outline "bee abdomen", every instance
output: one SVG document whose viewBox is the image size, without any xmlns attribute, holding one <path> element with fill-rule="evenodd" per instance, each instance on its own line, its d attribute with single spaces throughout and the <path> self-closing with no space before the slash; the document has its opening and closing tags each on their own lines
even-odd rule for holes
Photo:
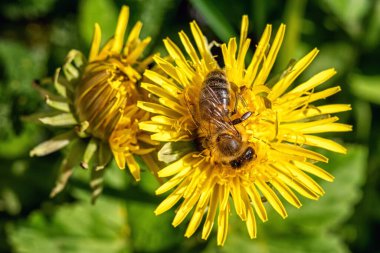
<svg viewBox="0 0 380 253">
<path fill-rule="evenodd" d="M 205 86 L 209 86 L 211 88 L 218 88 L 225 89 L 229 88 L 229 84 L 223 71 L 219 70 L 213 70 L 207 75 L 204 82 L 205 82 Z"/>
<path fill-rule="evenodd" d="M 200 105 L 202 106 L 206 106 L 206 108 L 210 106 L 220 106 L 228 110 L 228 106 L 230 101 L 228 89 L 219 89 L 221 88 L 216 89 L 204 88 L 206 89 L 202 89 L 200 96 Z"/>
<path fill-rule="evenodd" d="M 205 119 L 216 116 L 221 117 L 227 116 L 229 111 L 228 108 L 230 101 L 229 84 L 223 71 L 219 70 L 214 70 L 207 75 L 200 93 L 199 103 L 201 107 L 207 109 L 202 112 L 202 118 Z M 213 111 L 207 110 L 213 108 Z"/>
</svg>

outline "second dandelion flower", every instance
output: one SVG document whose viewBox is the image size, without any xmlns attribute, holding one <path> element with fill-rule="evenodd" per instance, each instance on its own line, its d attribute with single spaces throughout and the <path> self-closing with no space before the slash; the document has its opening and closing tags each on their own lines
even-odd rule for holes
<svg viewBox="0 0 380 253">
<path fill-rule="evenodd" d="M 142 22 L 137 22 L 133 27 L 125 40 L 125 35 L 129 18 L 129 10 L 128 6 L 123 6 L 120 12 L 114 36 L 101 48 L 101 27 L 96 23 L 88 60 L 81 52 L 74 50 L 70 51 L 62 67 L 57 69 L 54 79 L 54 88 L 58 94 L 53 94 L 39 88 L 46 97 L 47 104 L 55 110 L 44 116 L 38 115 L 39 120 L 45 124 L 68 129 L 66 132 L 40 144 L 31 151 L 32 156 L 42 156 L 56 151 L 69 145 L 69 152 L 62 163 L 59 177 L 55 187 L 51 193 L 52 197 L 62 191 L 73 172 L 74 167 L 80 164 L 84 168 L 91 168 L 91 184 L 93 201 L 99 196 L 102 190 L 103 175 L 106 167 L 114 158 L 119 168 L 123 169 L 127 167 L 136 181 L 140 181 L 140 166 L 134 156 L 141 156 L 152 170 L 156 167 L 149 154 L 157 143 L 151 140 L 148 134 L 139 130 L 138 122 L 147 119 L 150 114 L 137 107 L 137 100 L 144 99 L 145 93 L 139 90 L 139 83 L 142 78 L 142 74 L 152 61 L 152 56 L 143 57 L 143 52 L 150 41 L 150 37 L 141 40 L 139 37 L 142 26 Z"/>
</svg>

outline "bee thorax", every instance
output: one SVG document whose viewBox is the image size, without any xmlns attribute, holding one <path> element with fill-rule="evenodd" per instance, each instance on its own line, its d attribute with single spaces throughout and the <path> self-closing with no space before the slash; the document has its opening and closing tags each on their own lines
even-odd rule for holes
<svg viewBox="0 0 380 253">
<path fill-rule="evenodd" d="M 218 136 L 216 141 L 219 149 L 222 154 L 227 156 L 231 156 L 239 152 L 241 148 L 242 144 L 241 140 L 234 136 L 226 133 L 222 134 L 221 134 Z"/>
</svg>

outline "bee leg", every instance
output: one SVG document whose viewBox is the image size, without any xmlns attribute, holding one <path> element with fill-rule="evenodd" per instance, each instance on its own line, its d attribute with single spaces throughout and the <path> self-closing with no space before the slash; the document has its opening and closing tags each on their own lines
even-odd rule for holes
<svg viewBox="0 0 380 253">
<path fill-rule="evenodd" d="M 232 125 L 235 125 L 240 123 L 244 121 L 249 118 L 252 114 L 253 113 L 249 111 L 245 113 L 242 116 L 242 117 L 235 119 L 232 121 Z"/>
<path fill-rule="evenodd" d="M 235 103 L 234 104 L 234 108 L 232 112 L 231 111 L 231 115 L 232 115 L 236 114 L 237 110 L 238 100 L 238 96 L 235 92 L 234 94 L 234 99 Z"/>
<path fill-rule="evenodd" d="M 233 93 L 235 98 L 234 110 L 231 112 L 231 116 L 232 115 L 236 114 L 237 111 L 238 101 L 242 101 L 241 102 L 244 107 L 247 107 L 247 103 L 241 94 L 245 89 L 246 91 L 246 87 L 244 86 L 239 88 L 238 87 L 238 91 L 236 91 Z"/>
</svg>

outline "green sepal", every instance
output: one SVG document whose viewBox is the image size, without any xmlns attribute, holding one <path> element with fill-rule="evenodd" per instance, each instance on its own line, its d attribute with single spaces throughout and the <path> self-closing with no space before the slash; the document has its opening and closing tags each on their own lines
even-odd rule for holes
<svg viewBox="0 0 380 253">
<path fill-rule="evenodd" d="M 65 63 L 63 67 L 63 71 L 67 80 L 71 82 L 74 80 L 77 80 L 79 78 L 80 74 L 79 70 L 72 64 L 69 62 L 67 63 Z"/>
<path fill-rule="evenodd" d="M 67 98 L 67 88 L 71 87 L 70 86 L 69 82 L 66 82 L 68 81 L 61 77 L 60 76 L 61 68 L 57 68 L 55 72 L 54 79 L 54 86 L 57 92 L 62 96 L 66 98 Z"/>
<path fill-rule="evenodd" d="M 76 120 L 72 114 L 70 113 L 63 113 L 50 117 L 45 117 L 38 119 L 43 123 L 48 125 L 57 126 L 70 126 L 78 124 Z"/>
<path fill-rule="evenodd" d="M 81 164 L 81 167 L 85 169 L 88 169 L 88 164 L 98 149 L 98 145 L 96 140 L 95 138 L 91 138 L 91 139 L 87 145 L 86 149 L 85 150 Z"/>
<path fill-rule="evenodd" d="M 84 152 L 84 146 L 82 141 L 78 139 L 77 139 L 73 141 L 71 146 L 67 155 L 64 159 L 61 165 L 59 175 L 55 186 L 52 190 L 50 194 L 50 197 L 55 197 L 58 193 L 62 191 L 66 185 L 68 180 L 71 176 L 73 172 L 74 167 L 79 164 Z"/>
<path fill-rule="evenodd" d="M 75 129 L 75 130 L 77 134 L 80 138 L 84 138 L 89 137 L 88 133 L 86 133 L 86 129 L 87 130 L 89 126 L 89 122 L 88 121 L 84 121 L 80 123 Z"/>
<path fill-rule="evenodd" d="M 30 122 L 36 124 L 43 124 L 40 119 L 43 118 L 47 118 L 56 116 L 61 114 L 61 112 L 57 111 L 52 111 L 48 112 L 42 112 L 36 113 L 29 115 L 21 116 L 20 119 L 26 122 Z"/>
<path fill-rule="evenodd" d="M 99 195 L 102 193 L 103 189 L 104 174 L 106 166 L 108 165 L 112 158 L 112 153 L 109 148 L 108 144 L 103 142 L 100 142 L 98 146 L 98 150 L 97 155 L 98 153 L 97 161 L 96 165 L 93 168 L 91 172 L 91 178 L 90 185 L 92 190 L 91 201 L 94 204 Z"/>
<path fill-rule="evenodd" d="M 169 142 L 162 146 L 158 153 L 158 160 L 166 163 L 170 163 L 177 160 L 183 156 L 184 155 L 196 149 L 196 148 L 193 142 L 184 141 L 180 142 Z"/>
<path fill-rule="evenodd" d="M 53 108 L 63 112 L 70 112 L 70 108 L 68 103 L 67 102 L 63 102 L 52 99 L 48 96 L 45 97 L 46 101 L 46 104 Z"/>
<path fill-rule="evenodd" d="M 64 65 L 62 69 L 65 76 L 68 81 L 71 82 L 75 81 L 79 79 L 84 68 L 84 65 L 88 63 L 87 62 L 84 56 L 80 51 L 76 50 L 71 50 L 68 54 Z"/>
<path fill-rule="evenodd" d="M 85 57 L 80 51 L 76 51 L 75 53 L 75 57 L 73 58 L 73 62 L 75 65 L 76 66 L 82 70 L 83 70 L 84 65 L 88 64 L 87 63 L 87 61 Z"/>
<path fill-rule="evenodd" d="M 103 190 L 104 175 L 105 169 L 99 170 L 97 170 L 97 167 L 93 167 L 91 171 L 91 178 L 90 182 L 91 192 L 91 203 L 94 204 L 95 204 L 96 201 L 98 197 L 99 197 Z"/>
<path fill-rule="evenodd" d="M 38 145 L 30 151 L 30 156 L 44 156 L 48 154 L 52 153 L 63 148 L 69 144 L 76 136 L 74 132 L 72 131 L 68 131 L 53 138 Z"/>
<path fill-rule="evenodd" d="M 109 143 L 102 142 L 101 141 L 99 145 L 98 158 L 98 162 L 96 168 L 96 170 L 100 170 L 104 169 L 111 160 L 113 156 L 108 144 Z"/>
</svg>

